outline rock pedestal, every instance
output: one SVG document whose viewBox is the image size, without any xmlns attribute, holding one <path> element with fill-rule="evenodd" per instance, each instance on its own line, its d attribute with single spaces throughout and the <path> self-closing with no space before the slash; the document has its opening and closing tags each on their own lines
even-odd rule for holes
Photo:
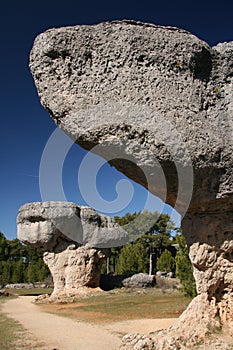
<svg viewBox="0 0 233 350">
<path fill-rule="evenodd" d="M 31 52 L 30 66 L 41 102 L 58 126 L 64 130 L 73 140 L 86 149 L 99 154 L 127 176 L 143 186 L 180 212 L 183 230 L 188 242 L 198 290 L 198 296 L 180 319 L 174 334 L 178 334 L 178 328 L 185 331 L 180 339 L 185 343 L 203 340 L 208 328 L 212 329 L 224 325 L 232 329 L 232 297 L 233 185 L 233 42 L 219 44 L 213 48 L 187 31 L 171 27 L 164 27 L 132 21 L 117 21 L 93 26 L 78 26 L 48 30 L 37 37 Z M 139 342 L 135 349 L 143 349 L 143 345 Z M 129 348 L 134 346 L 129 342 Z"/>
<path fill-rule="evenodd" d="M 79 290 L 83 287 L 95 288 L 99 287 L 100 278 L 102 262 L 105 257 L 105 255 L 103 251 L 84 246 L 77 247 L 75 244 L 70 244 L 64 250 L 44 253 L 44 261 L 51 272 L 53 278 L 54 286 L 53 295 L 71 294 L 71 295 L 79 293 Z"/>
<path fill-rule="evenodd" d="M 233 244 L 232 213 L 229 211 L 225 211 L 223 206 L 222 211 L 214 211 L 207 216 L 205 212 L 201 215 L 187 215 L 183 220 L 183 229 L 187 232 L 195 232 L 195 241 L 198 236 L 198 242 L 195 242 L 190 236 L 188 239 L 190 246 L 190 258 L 194 268 L 194 276 L 196 281 L 198 296 L 192 302 L 189 309 L 194 311 L 189 313 L 191 317 L 194 314 L 198 324 L 206 333 L 211 329 L 219 329 L 223 326 L 228 327 L 231 334 L 233 337 Z M 186 310 L 185 315 L 188 317 L 189 312 Z M 183 323 L 187 322 L 183 316 Z"/>
<path fill-rule="evenodd" d="M 18 233 L 18 237 L 22 242 L 33 245 L 41 249 L 44 253 L 44 261 L 48 266 L 53 278 L 54 286 L 54 290 L 52 296 L 61 295 L 79 294 L 83 287 L 87 287 L 94 288 L 99 287 L 101 268 L 106 253 L 111 246 L 119 246 L 127 243 L 128 239 L 126 232 L 116 225 L 112 219 L 106 216 L 99 214 L 89 207 L 79 206 L 73 203 L 61 202 L 38 202 L 26 204 L 20 208 L 17 220 Z"/>
</svg>

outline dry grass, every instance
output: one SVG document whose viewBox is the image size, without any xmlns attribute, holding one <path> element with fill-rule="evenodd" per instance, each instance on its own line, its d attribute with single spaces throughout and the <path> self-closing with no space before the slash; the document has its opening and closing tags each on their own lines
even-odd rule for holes
<svg viewBox="0 0 233 350">
<path fill-rule="evenodd" d="M 6 289 L 7 293 L 8 291 L 10 295 L 15 295 L 15 296 L 19 295 L 26 296 L 36 296 L 44 294 L 51 294 L 53 290 L 52 288 L 33 288 L 29 289 Z"/>
<path fill-rule="evenodd" d="M 70 304 L 49 304 L 39 305 L 45 311 L 73 318 L 77 320 L 86 321 L 93 323 L 105 323 L 109 322 L 148 318 L 172 318 L 177 317 L 182 313 L 192 299 L 183 296 L 183 295 L 178 292 L 164 292 L 158 289 L 153 288 L 148 290 L 139 290 L 135 291 L 129 290 L 115 290 L 111 292 L 105 292 L 99 295 L 76 298 L 74 303 Z"/>
</svg>

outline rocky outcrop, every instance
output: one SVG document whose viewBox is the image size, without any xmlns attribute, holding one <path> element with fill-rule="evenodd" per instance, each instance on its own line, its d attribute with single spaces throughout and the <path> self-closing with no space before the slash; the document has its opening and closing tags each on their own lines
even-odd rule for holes
<svg viewBox="0 0 233 350">
<path fill-rule="evenodd" d="M 53 277 L 54 287 L 53 296 L 60 294 L 77 294 L 83 286 L 93 288 L 99 287 L 100 275 L 102 263 L 108 248 L 125 244 L 128 240 L 126 232 L 116 225 L 112 219 L 106 216 L 99 214 L 89 207 L 79 206 L 73 203 L 61 202 L 37 202 L 23 205 L 19 210 L 17 221 L 18 237 L 22 242 L 33 245 L 41 249 L 44 253 L 44 261 L 48 266 Z"/>
<path fill-rule="evenodd" d="M 198 295 L 178 323 L 179 329 L 186 329 L 183 341 L 194 342 L 203 339 L 203 334 L 217 326 L 232 328 L 233 309 L 232 305 L 233 285 L 232 279 L 233 259 L 233 175 L 232 171 L 233 159 L 233 42 L 220 44 L 213 48 L 193 35 L 180 29 L 130 21 L 118 21 L 92 26 L 79 26 L 48 30 L 37 37 L 32 50 L 30 65 L 41 101 L 55 122 L 60 127 L 81 146 L 102 156 L 119 170 L 178 210 L 182 216 L 182 227 L 190 248 L 190 256 L 194 266 Z M 192 331 L 194 336 L 190 338 Z"/>
</svg>

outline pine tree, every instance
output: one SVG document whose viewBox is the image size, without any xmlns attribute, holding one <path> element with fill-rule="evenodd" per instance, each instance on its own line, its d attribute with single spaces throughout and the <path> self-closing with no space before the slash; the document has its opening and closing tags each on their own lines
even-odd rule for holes
<svg viewBox="0 0 233 350">
<path fill-rule="evenodd" d="M 146 251 L 143 245 L 139 242 L 137 242 L 137 243 L 125 245 L 122 249 L 119 256 L 116 267 L 116 273 L 119 274 L 133 274 L 137 273 L 142 272 L 146 273 L 148 270 L 148 256 Z"/>
<path fill-rule="evenodd" d="M 38 267 L 35 262 L 30 262 L 28 267 L 27 270 L 27 281 L 33 283 L 38 281 L 38 274 L 39 270 Z"/>
<path fill-rule="evenodd" d="M 24 282 L 24 272 L 25 266 L 22 259 L 21 259 L 16 262 L 12 262 L 12 273 L 11 282 L 14 283 L 20 283 Z"/>
<path fill-rule="evenodd" d="M 48 267 L 44 264 L 42 260 L 39 260 L 37 263 L 37 281 L 39 282 L 43 282 L 47 277 L 48 279 L 48 277 L 50 273 Z"/>
<path fill-rule="evenodd" d="M 8 259 L 9 255 L 9 253 L 7 241 L 4 235 L 0 232 L 0 261 L 4 261 Z"/>
<path fill-rule="evenodd" d="M 0 284 L 3 285 L 4 285 L 11 282 L 12 271 L 10 262 L 9 261 L 5 261 L 3 262 L 2 263 L 1 273 L 0 280 Z"/>
<path fill-rule="evenodd" d="M 188 247 L 186 243 L 185 238 L 182 234 L 175 236 L 176 241 L 179 245 L 179 249 L 180 249 L 176 256 L 175 260 L 176 264 L 176 276 L 179 278 L 182 285 L 182 289 L 183 293 L 187 296 L 192 296 L 190 297 L 196 296 L 197 292 L 196 291 L 196 287 L 195 280 L 193 274 L 193 269 L 188 253 Z"/>
<path fill-rule="evenodd" d="M 0 231 L 0 285 L 4 285 L 8 283 L 17 283 L 26 282 L 29 280 L 34 282 L 37 281 L 42 281 L 49 276 L 49 271 L 47 267 L 44 263 L 42 257 L 42 253 L 37 249 L 31 246 L 23 244 L 17 239 L 7 240 L 4 235 Z"/>
<path fill-rule="evenodd" d="M 152 212 L 146 211 L 131 214 L 127 213 L 124 217 L 114 217 L 115 221 L 120 225 L 123 226 L 124 230 L 127 232 L 132 243 L 131 248 L 135 244 L 139 243 L 143 245 L 143 249 L 145 261 L 143 268 L 148 267 L 146 272 L 152 275 L 155 271 L 156 262 L 158 258 L 162 253 L 171 243 L 171 234 L 172 230 L 175 230 L 175 225 L 170 219 L 169 215 L 165 214 L 161 214 L 156 211 Z M 118 255 L 121 260 L 117 265 L 119 270 L 119 265 L 122 265 L 122 256 Z M 127 258 L 127 255 L 124 260 L 129 261 L 130 251 Z M 128 269 L 121 267 L 120 271 Z M 124 249 L 121 254 L 125 254 Z M 116 256 L 116 260 L 118 260 Z"/>
<path fill-rule="evenodd" d="M 170 252 L 166 249 L 161 255 L 157 261 L 157 269 L 158 271 L 169 272 L 174 272 L 175 270 L 175 259 Z"/>
</svg>

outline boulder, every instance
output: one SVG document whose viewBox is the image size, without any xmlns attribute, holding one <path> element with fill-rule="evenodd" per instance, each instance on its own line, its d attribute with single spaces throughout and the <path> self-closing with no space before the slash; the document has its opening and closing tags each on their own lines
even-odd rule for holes
<svg viewBox="0 0 233 350">
<path fill-rule="evenodd" d="M 139 274 L 135 274 L 132 276 L 127 278 L 122 281 L 122 285 L 127 288 L 147 288 L 154 287 L 156 283 L 156 280 L 154 275 L 149 275 L 145 273 L 137 273 Z"/>
<path fill-rule="evenodd" d="M 100 275 L 102 263 L 108 248 L 122 245 L 128 242 L 128 237 L 126 232 L 122 229 L 110 218 L 103 215 L 99 214 L 89 207 L 79 206 L 73 203 L 61 202 L 37 202 L 23 205 L 19 210 L 17 220 L 18 238 L 23 242 L 39 248 L 44 252 L 43 259 L 49 268 L 53 278 L 54 286 L 53 296 L 60 294 L 78 294 L 82 287 L 87 287 L 94 288 L 99 287 Z"/>
<path fill-rule="evenodd" d="M 184 331 L 182 341 L 193 343 L 203 340 L 204 335 L 217 326 L 227 326 L 233 334 L 233 281 L 232 277 L 233 259 L 233 174 L 232 170 L 233 160 L 233 42 L 219 44 L 213 48 L 187 31 L 171 27 L 165 27 L 133 21 L 114 21 L 91 26 L 85 25 L 71 27 L 51 29 L 41 34 L 36 38 L 30 57 L 30 66 L 41 102 L 55 122 L 62 129 L 76 142 L 84 148 L 100 155 L 126 175 L 175 208 L 182 215 L 182 228 L 190 248 L 190 257 L 194 267 L 194 273 L 197 285 L 198 295 L 178 323 L 178 327 Z M 174 327 L 175 335 L 178 328 Z"/>
<path fill-rule="evenodd" d="M 156 276 L 166 278 L 174 278 L 174 274 L 173 272 L 161 271 L 157 271 L 156 274 Z"/>
</svg>

